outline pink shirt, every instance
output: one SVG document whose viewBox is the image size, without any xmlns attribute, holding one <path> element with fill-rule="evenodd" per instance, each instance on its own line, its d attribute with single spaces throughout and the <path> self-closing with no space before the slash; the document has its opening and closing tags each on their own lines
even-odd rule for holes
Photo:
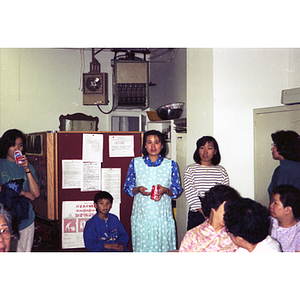
<svg viewBox="0 0 300 300">
<path fill-rule="evenodd" d="M 209 224 L 207 220 L 201 224 L 192 229 L 187 232 L 182 241 L 178 252 L 235 252 L 238 248 L 231 240 L 224 227 L 217 232 L 215 232 L 214 228 Z"/>
<path fill-rule="evenodd" d="M 300 221 L 295 224 L 294 226 L 287 228 L 280 227 L 278 223 L 278 220 L 272 217 L 271 218 L 271 236 L 279 242 L 282 248 L 283 253 L 284 252 L 293 252 L 300 251 Z"/>
</svg>

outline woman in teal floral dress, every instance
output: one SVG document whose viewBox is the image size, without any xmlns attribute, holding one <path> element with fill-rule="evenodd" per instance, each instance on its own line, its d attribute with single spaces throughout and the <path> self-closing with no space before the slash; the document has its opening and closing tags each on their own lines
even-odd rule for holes
<svg viewBox="0 0 300 300">
<path fill-rule="evenodd" d="M 128 169 L 127 177 L 123 188 L 124 192 L 134 198 L 131 219 L 132 245 L 134 252 L 164 252 L 176 249 L 176 241 L 175 222 L 173 216 L 172 207 L 171 203 L 172 199 L 178 197 L 182 190 L 177 165 L 174 161 L 165 158 L 166 148 L 164 137 L 160 131 L 152 130 L 145 133 L 143 141 L 142 152 L 143 156 L 132 159 Z M 157 201 L 150 199 L 151 191 L 153 185 L 158 185 L 160 189 Z"/>
</svg>

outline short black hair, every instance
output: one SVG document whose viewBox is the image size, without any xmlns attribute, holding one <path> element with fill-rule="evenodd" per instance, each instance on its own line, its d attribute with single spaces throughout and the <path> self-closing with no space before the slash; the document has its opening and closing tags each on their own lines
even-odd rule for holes
<svg viewBox="0 0 300 300">
<path fill-rule="evenodd" d="M 213 157 L 212 159 L 212 163 L 213 165 L 217 165 L 220 163 L 221 159 L 221 155 L 220 153 L 218 144 L 216 140 L 211 136 L 204 136 L 197 140 L 196 145 L 196 149 L 194 153 L 193 158 L 196 163 L 201 164 L 201 160 L 199 152 L 200 147 L 205 145 L 208 141 L 208 143 L 213 143 L 216 153 Z"/>
<path fill-rule="evenodd" d="M 300 216 L 300 190 L 297 188 L 291 185 L 280 185 L 273 189 L 272 193 L 275 194 L 279 194 L 280 196 L 280 200 L 282 203 L 283 207 L 285 207 L 289 206 L 292 208 L 293 214 L 295 218 L 299 218 Z"/>
<path fill-rule="evenodd" d="M 227 204 L 224 216 L 225 227 L 227 231 L 235 236 L 241 237 L 250 243 L 254 245 L 264 240 L 268 235 L 269 231 L 270 221 L 267 208 L 261 204 L 251 199 L 247 198 L 241 198 L 236 201 L 231 202 Z"/>
<path fill-rule="evenodd" d="M 278 153 L 286 159 L 294 161 L 300 161 L 300 154 L 299 156 L 300 145 L 299 134 L 294 131 L 290 130 L 284 131 L 285 130 L 281 130 L 271 134 L 272 139 L 276 146 Z"/>
<path fill-rule="evenodd" d="M 213 209 L 217 210 L 222 203 L 225 202 L 237 199 L 240 197 L 239 193 L 233 188 L 229 186 L 219 184 L 214 186 L 209 190 L 205 192 L 205 196 L 201 199 L 202 208 L 203 212 L 206 217 L 209 217 L 211 209 L 213 208 Z"/>
<path fill-rule="evenodd" d="M 160 131 L 155 130 L 151 130 L 144 133 L 143 138 L 143 142 L 141 151 L 144 156 L 148 156 L 148 153 L 146 147 L 147 137 L 152 135 L 157 136 L 161 143 L 163 148 L 161 149 L 160 154 L 164 158 L 167 152 L 166 144 L 164 136 Z"/>
<path fill-rule="evenodd" d="M 23 148 L 22 154 L 26 153 L 27 150 L 26 145 L 26 137 L 20 130 L 16 129 L 9 129 L 11 130 L 7 130 L 2 136 L 0 140 L 0 158 L 6 158 L 8 151 L 8 150 L 10 147 L 15 145 L 15 142 L 17 138 L 22 138 Z"/>
<path fill-rule="evenodd" d="M 94 197 L 94 203 L 98 204 L 97 203 L 99 199 L 106 199 L 110 200 L 111 204 L 113 203 L 113 199 L 112 195 L 108 192 L 104 191 L 99 191 L 101 192 L 96 193 Z"/>
</svg>

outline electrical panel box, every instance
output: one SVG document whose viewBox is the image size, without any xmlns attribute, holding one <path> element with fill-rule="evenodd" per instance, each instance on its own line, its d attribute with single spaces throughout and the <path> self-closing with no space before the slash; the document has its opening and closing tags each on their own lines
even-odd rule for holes
<svg viewBox="0 0 300 300">
<path fill-rule="evenodd" d="M 83 105 L 107 105 L 108 103 L 108 74 L 106 73 L 101 73 L 91 72 L 89 73 L 84 73 L 83 76 Z"/>
<path fill-rule="evenodd" d="M 295 104 L 300 103 L 300 88 L 294 88 L 292 89 L 282 90 L 282 94 L 281 101 L 282 104 Z"/>
<path fill-rule="evenodd" d="M 116 60 L 112 60 L 113 72 L 113 88 L 115 103 L 116 107 L 121 108 L 139 108 L 143 109 L 148 107 L 149 88 L 149 76 L 148 63 L 144 61 Z"/>
</svg>

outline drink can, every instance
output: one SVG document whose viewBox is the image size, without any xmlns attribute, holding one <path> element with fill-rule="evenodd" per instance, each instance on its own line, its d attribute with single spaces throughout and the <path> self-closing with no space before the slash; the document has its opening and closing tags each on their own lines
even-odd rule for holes
<svg viewBox="0 0 300 300">
<path fill-rule="evenodd" d="M 19 164 L 21 160 L 22 152 L 18 150 L 14 152 L 14 155 L 16 163 Z"/>
<path fill-rule="evenodd" d="M 157 186 L 153 185 L 152 188 L 151 194 L 150 198 L 153 200 L 158 201 L 159 190 L 159 186 Z"/>
</svg>

